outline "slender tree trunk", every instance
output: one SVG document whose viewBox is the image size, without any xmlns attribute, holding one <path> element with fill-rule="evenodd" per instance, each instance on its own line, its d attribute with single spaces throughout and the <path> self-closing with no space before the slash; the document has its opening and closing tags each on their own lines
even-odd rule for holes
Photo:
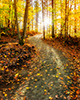
<svg viewBox="0 0 80 100">
<path fill-rule="evenodd" d="M 12 7 L 11 11 L 12 9 L 12 15 L 11 24 L 12 32 L 12 36 L 14 36 L 15 32 L 15 28 L 16 24 L 15 26 L 16 21 L 12 19 L 16 18 L 15 17 L 13 9 L 14 9 L 14 5 L 13 3 Z M 12 0 L 11 1 L 12 3 Z"/>
<path fill-rule="evenodd" d="M 10 15 L 11 8 L 10 1 L 10 0 L 9 1 L 9 17 Z M 10 28 L 10 19 L 8 19 L 8 28 Z"/>
<path fill-rule="evenodd" d="M 48 3 L 49 1 L 48 0 L 46 1 L 47 3 L 47 16 L 49 19 L 48 12 L 49 14 L 48 9 Z M 49 27 L 47 24 L 47 31 Z"/>
<path fill-rule="evenodd" d="M 45 39 L 45 28 L 44 17 L 44 6 L 43 2 L 44 4 L 43 0 L 42 1 L 42 16 L 43 28 L 43 39 Z"/>
<path fill-rule="evenodd" d="M 16 0 L 14 0 L 14 4 L 15 14 L 16 24 L 18 35 L 19 41 L 21 41 L 21 37 L 19 29 L 18 20 L 17 11 Z"/>
<path fill-rule="evenodd" d="M 5 23 L 7 27 L 8 25 L 8 20 L 5 15 Z"/>
<path fill-rule="evenodd" d="M 36 2 L 35 8 L 36 6 L 36 24 L 35 27 L 36 25 L 36 30 L 34 31 L 38 32 L 38 0 Z"/>
<path fill-rule="evenodd" d="M 53 23 L 54 19 L 54 10 L 53 12 L 54 5 L 53 7 L 54 3 L 54 0 L 52 0 L 52 39 L 55 35 L 54 34 L 54 21 Z"/>
<path fill-rule="evenodd" d="M 30 31 L 30 17 L 26 18 L 28 19 L 27 22 L 28 28 L 27 26 L 27 31 Z M 30 3 L 30 0 L 28 2 L 28 6 L 27 4 L 28 8 L 27 16 L 28 14 L 29 16 L 29 12 L 30 8 L 29 10 Z"/>
<path fill-rule="evenodd" d="M 77 33 L 76 24 L 77 26 L 76 21 L 76 0 L 74 0 L 74 4 L 75 16 L 75 26 L 74 30 L 75 34 Z"/>
<path fill-rule="evenodd" d="M 34 5 L 33 7 L 34 3 L 34 0 L 32 0 L 32 8 L 33 6 L 32 13 L 32 29 L 33 31 L 33 27 L 34 25 L 33 26 L 34 22 L 33 24 L 34 18 Z"/>
<path fill-rule="evenodd" d="M 68 28 L 69 16 L 69 2 L 68 0 L 67 7 L 67 36 L 68 34 L 68 29 L 70 28 Z"/>
<path fill-rule="evenodd" d="M 60 34 L 62 37 L 62 0 L 60 0 L 60 5 L 61 9 L 60 7 L 61 13 L 61 27 Z"/>
<path fill-rule="evenodd" d="M 12 20 L 12 27 L 13 31 L 12 35 L 14 36 L 15 32 L 15 29 L 16 21 L 14 20 Z M 14 13 L 12 13 L 13 15 L 13 19 L 15 18 Z"/>
<path fill-rule="evenodd" d="M 32 31 L 33 29 L 33 18 L 32 20 Z M 32 12 L 32 16 L 34 16 L 33 13 L 33 9 Z"/>
<path fill-rule="evenodd" d="M 49 12 L 49 19 L 50 21 L 50 17 L 51 15 L 49 10 Z M 51 31 L 50 30 L 50 24 L 49 27 L 49 35 Z"/>
<path fill-rule="evenodd" d="M 38 13 L 36 8 L 36 32 L 38 32 Z"/>
<path fill-rule="evenodd" d="M 23 28 L 23 33 L 22 40 L 22 44 L 24 44 L 24 41 L 26 33 L 27 22 L 28 16 L 28 8 L 29 0 L 26 0 L 26 4 L 24 17 Z"/>
<path fill-rule="evenodd" d="M 67 37 L 68 33 L 67 26 L 68 18 L 67 5 L 67 0 L 65 0 L 65 39 Z"/>
<path fill-rule="evenodd" d="M 55 35 L 57 32 L 57 26 L 56 15 L 56 11 L 57 13 L 56 8 L 56 0 L 55 1 L 54 3 L 55 7 L 55 14 L 54 15 L 55 21 L 54 28 L 55 26 L 54 31 Z"/>
<path fill-rule="evenodd" d="M 0 41 L 1 39 L 1 23 L 0 25 Z"/>
</svg>

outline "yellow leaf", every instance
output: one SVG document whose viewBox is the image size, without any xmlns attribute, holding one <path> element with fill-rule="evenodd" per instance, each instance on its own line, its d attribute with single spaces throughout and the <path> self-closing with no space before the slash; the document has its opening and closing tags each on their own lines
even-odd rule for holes
<svg viewBox="0 0 80 100">
<path fill-rule="evenodd" d="M 37 73 L 37 76 L 41 75 L 39 74 L 41 73 Z"/>
<path fill-rule="evenodd" d="M 67 76 L 68 79 L 71 79 L 69 78 L 71 77 Z"/>
<path fill-rule="evenodd" d="M 16 76 L 14 77 L 16 77 L 20 74 L 18 73 L 14 75 Z"/>
<path fill-rule="evenodd" d="M 47 72 L 47 70 L 44 71 Z"/>
<path fill-rule="evenodd" d="M 45 92 L 48 90 L 44 89 Z"/>
<path fill-rule="evenodd" d="M 4 57 L 6 58 L 8 56 L 5 55 Z"/>
<path fill-rule="evenodd" d="M 34 87 L 37 88 L 37 86 Z"/>
<path fill-rule="evenodd" d="M 8 94 L 5 94 L 5 98 L 7 95 Z"/>
<path fill-rule="evenodd" d="M 29 87 L 26 87 L 26 89 L 29 89 Z"/>
<path fill-rule="evenodd" d="M 53 84 L 50 85 L 53 86 Z"/>
<path fill-rule="evenodd" d="M 3 70 L 4 70 L 4 66 L 3 68 L 0 69 Z"/>
<path fill-rule="evenodd" d="M 52 69 L 49 70 L 52 71 Z"/>
<path fill-rule="evenodd" d="M 37 79 L 34 80 L 37 81 Z"/>
<path fill-rule="evenodd" d="M 27 77 L 24 79 L 29 79 Z"/>
<path fill-rule="evenodd" d="M 57 74 L 56 77 L 58 78 Z"/>
<path fill-rule="evenodd" d="M 37 69 L 37 67 L 34 68 Z"/>
</svg>

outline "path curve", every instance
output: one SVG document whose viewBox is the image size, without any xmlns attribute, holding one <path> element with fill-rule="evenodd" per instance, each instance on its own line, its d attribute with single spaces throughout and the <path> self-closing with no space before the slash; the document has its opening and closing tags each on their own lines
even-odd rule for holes
<svg viewBox="0 0 80 100">
<path fill-rule="evenodd" d="M 37 57 L 36 61 L 32 63 L 32 69 L 30 71 L 31 75 L 28 78 L 28 80 L 26 80 L 24 86 L 22 83 L 21 85 L 15 93 L 16 94 L 12 97 L 16 100 L 23 100 L 25 98 L 26 98 L 25 100 L 47 100 L 51 99 L 52 100 L 51 98 L 53 98 L 53 100 L 66 100 L 64 99 L 69 100 L 69 96 L 65 94 L 66 90 L 68 91 L 68 87 L 66 87 L 67 83 L 67 81 L 70 81 L 67 78 L 67 74 L 68 76 L 69 72 L 67 68 L 67 72 L 64 66 L 65 63 L 66 65 L 67 60 L 63 55 L 63 53 L 62 52 L 57 50 L 45 43 L 41 40 L 42 36 L 42 34 L 38 35 L 36 35 L 28 38 L 30 39 L 28 39 L 29 43 L 30 43 L 36 47 L 40 54 L 41 55 Z"/>
</svg>

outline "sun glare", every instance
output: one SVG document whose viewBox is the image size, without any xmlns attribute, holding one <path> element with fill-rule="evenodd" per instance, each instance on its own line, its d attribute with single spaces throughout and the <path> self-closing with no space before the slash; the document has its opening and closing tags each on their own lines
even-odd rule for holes
<svg viewBox="0 0 80 100">
<path fill-rule="evenodd" d="M 51 19 L 50 19 L 47 17 L 46 16 L 44 22 L 46 26 L 51 24 Z"/>
</svg>

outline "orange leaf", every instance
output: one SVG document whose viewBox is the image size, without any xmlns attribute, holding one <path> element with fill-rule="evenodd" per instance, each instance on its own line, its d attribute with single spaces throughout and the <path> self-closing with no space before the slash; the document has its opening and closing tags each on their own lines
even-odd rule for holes
<svg viewBox="0 0 80 100">
<path fill-rule="evenodd" d="M 26 96 L 25 96 L 23 100 L 26 100 Z"/>
<path fill-rule="evenodd" d="M 78 91 L 77 89 L 76 94 L 79 94 L 79 90 Z"/>
</svg>

